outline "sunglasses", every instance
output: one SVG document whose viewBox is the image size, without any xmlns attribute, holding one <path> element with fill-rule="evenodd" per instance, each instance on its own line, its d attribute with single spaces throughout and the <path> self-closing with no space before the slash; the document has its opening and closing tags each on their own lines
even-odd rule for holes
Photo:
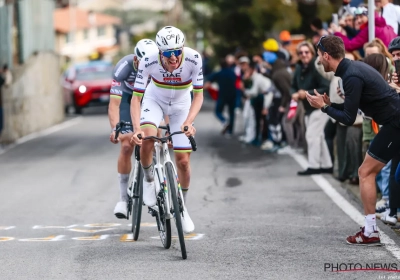
<svg viewBox="0 0 400 280">
<path fill-rule="evenodd" d="M 305 54 L 306 55 L 310 53 L 310 51 L 302 51 L 298 52 L 298 55 L 302 55 Z"/>
<path fill-rule="evenodd" d="M 172 54 L 176 57 L 177 57 L 182 54 L 183 50 L 181 49 L 177 49 L 173 50 L 163 51 L 162 54 L 164 57 L 170 58 L 172 55 Z"/>
<path fill-rule="evenodd" d="M 317 44 L 317 48 L 319 48 L 324 52 L 328 53 L 325 48 L 322 44 L 322 39 L 323 39 L 327 36 L 322 36 L 319 40 Z"/>
</svg>

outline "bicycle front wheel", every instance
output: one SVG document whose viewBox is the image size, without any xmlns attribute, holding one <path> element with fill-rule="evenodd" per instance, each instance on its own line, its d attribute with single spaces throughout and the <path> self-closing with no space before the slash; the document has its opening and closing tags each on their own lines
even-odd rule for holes
<svg viewBox="0 0 400 280">
<path fill-rule="evenodd" d="M 175 217 L 175 221 L 178 234 L 179 241 L 181 249 L 182 257 L 184 259 L 188 258 L 187 257 L 185 242 L 184 237 L 182 226 L 181 211 L 182 205 L 178 202 L 177 189 L 177 183 L 175 175 L 173 169 L 172 163 L 168 162 L 166 164 L 166 172 L 169 190 L 171 193 L 172 203 L 173 209 L 173 213 Z"/>
<path fill-rule="evenodd" d="M 163 185 L 159 184 L 162 186 L 161 189 L 158 194 L 157 200 L 158 212 L 156 210 L 155 215 L 155 216 L 159 233 L 161 241 L 165 249 L 169 249 L 171 244 L 171 230 L 170 219 L 167 219 L 167 214 L 169 210 L 166 206 L 165 200 L 167 199 L 167 194 L 163 192 L 165 191 L 163 189 Z"/>
<path fill-rule="evenodd" d="M 139 162 L 137 160 L 136 164 L 139 164 L 138 172 L 137 173 L 134 188 L 133 196 L 132 201 L 132 226 L 133 240 L 137 240 L 139 236 L 140 227 L 142 210 L 143 202 L 143 172 Z"/>
</svg>

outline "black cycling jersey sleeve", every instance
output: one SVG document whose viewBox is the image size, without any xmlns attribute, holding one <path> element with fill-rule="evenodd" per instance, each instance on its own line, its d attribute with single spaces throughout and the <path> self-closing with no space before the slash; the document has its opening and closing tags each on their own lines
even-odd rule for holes
<svg viewBox="0 0 400 280">
<path fill-rule="evenodd" d="M 327 107 L 325 111 L 328 115 L 337 121 L 345 125 L 350 126 L 354 124 L 357 114 L 360 102 L 363 86 L 363 82 L 360 78 L 356 77 L 350 77 L 343 81 L 343 85 L 345 93 L 345 98 L 344 102 L 342 106 L 336 106 L 337 104 Z"/>
<path fill-rule="evenodd" d="M 344 110 L 344 103 L 339 103 L 341 104 L 337 103 L 331 103 L 331 104 L 330 106 L 336 109 L 340 110 Z"/>
</svg>

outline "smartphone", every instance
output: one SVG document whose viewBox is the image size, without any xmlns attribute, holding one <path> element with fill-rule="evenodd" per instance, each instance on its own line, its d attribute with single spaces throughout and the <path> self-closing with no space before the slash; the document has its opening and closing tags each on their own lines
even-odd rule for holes
<svg viewBox="0 0 400 280">
<path fill-rule="evenodd" d="M 334 13 L 333 15 L 332 13 L 332 23 L 334 23 L 337 27 L 339 25 L 338 14 Z"/>
<path fill-rule="evenodd" d="M 400 77 L 400 60 L 395 60 L 394 62 L 395 66 L 395 70 L 397 74 L 398 77 Z"/>
</svg>

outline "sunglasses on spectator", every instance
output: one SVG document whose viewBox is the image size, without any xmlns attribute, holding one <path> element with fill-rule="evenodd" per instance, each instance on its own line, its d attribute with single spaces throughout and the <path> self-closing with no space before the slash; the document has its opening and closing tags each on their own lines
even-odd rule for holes
<svg viewBox="0 0 400 280">
<path fill-rule="evenodd" d="M 328 53 L 322 43 L 322 39 L 323 39 L 327 36 L 322 36 L 319 40 L 317 44 L 317 48 L 319 48 L 324 52 Z"/>
<path fill-rule="evenodd" d="M 299 50 L 298 55 L 302 55 L 305 54 L 306 55 L 310 53 L 310 51 L 300 51 Z"/>
<path fill-rule="evenodd" d="M 172 55 L 172 54 L 176 57 L 177 57 L 182 54 L 183 50 L 181 49 L 177 49 L 173 50 L 163 51 L 162 54 L 164 57 L 170 58 Z"/>
</svg>

